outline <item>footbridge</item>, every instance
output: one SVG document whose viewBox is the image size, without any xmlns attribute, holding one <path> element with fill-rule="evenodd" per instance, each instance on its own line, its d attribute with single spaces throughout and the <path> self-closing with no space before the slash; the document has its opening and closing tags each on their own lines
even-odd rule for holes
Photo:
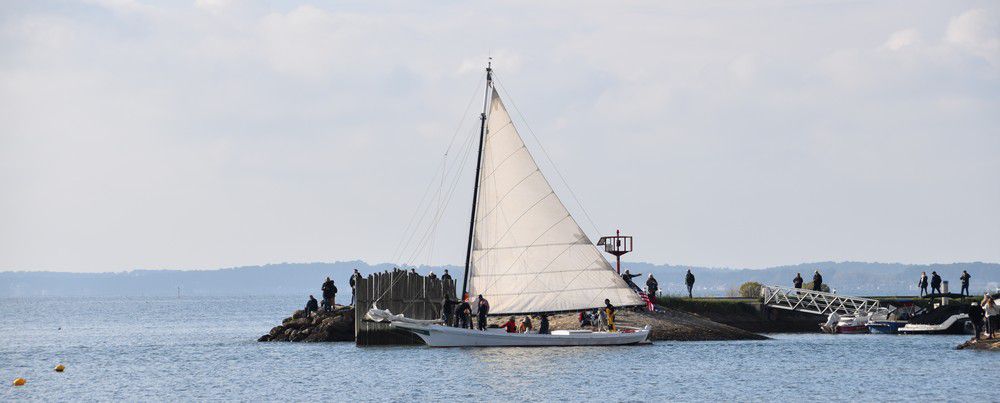
<svg viewBox="0 0 1000 403">
<path fill-rule="evenodd" d="M 840 295 L 832 293 L 795 288 L 776 286 L 762 285 L 761 292 L 764 305 L 775 308 L 825 315 L 836 312 L 841 315 L 873 312 L 879 308 L 879 301 L 872 299 Z"/>
</svg>

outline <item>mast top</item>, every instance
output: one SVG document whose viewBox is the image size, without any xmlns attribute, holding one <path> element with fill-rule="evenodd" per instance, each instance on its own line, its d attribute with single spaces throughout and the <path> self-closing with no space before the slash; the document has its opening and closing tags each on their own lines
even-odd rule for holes
<svg viewBox="0 0 1000 403">
<path fill-rule="evenodd" d="M 488 84 L 492 82 L 492 66 L 491 68 L 492 61 L 492 57 L 488 57 L 488 64 L 486 69 L 487 75 L 487 82 Z"/>
</svg>

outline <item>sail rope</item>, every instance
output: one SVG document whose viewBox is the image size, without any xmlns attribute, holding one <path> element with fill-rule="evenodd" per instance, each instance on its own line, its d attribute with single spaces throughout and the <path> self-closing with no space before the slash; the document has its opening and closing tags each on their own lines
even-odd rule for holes
<svg viewBox="0 0 1000 403">
<path fill-rule="evenodd" d="M 410 220 L 406 226 L 395 249 L 390 261 L 398 261 L 403 255 L 408 248 L 413 236 L 417 231 L 413 224 L 419 226 L 420 221 L 416 221 L 419 215 L 421 221 L 430 209 L 430 206 L 423 206 L 433 186 L 437 182 L 444 182 L 448 172 L 447 161 L 450 153 L 458 136 L 462 131 L 471 108 L 483 86 L 482 80 L 477 77 L 477 83 L 473 92 L 462 114 L 462 117 L 451 138 L 442 157 L 443 162 L 442 166 L 430 180 Z M 469 139 L 467 139 L 460 150 L 465 149 Z M 459 158 L 455 165 L 460 164 L 464 158 Z M 441 191 L 440 186 L 435 196 Z"/>
</svg>

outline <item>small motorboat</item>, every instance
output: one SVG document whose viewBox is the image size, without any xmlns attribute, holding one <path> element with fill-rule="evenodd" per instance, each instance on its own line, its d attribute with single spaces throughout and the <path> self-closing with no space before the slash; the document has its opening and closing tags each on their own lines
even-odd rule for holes
<svg viewBox="0 0 1000 403">
<path fill-rule="evenodd" d="M 876 321 L 871 321 L 866 325 L 870 333 L 877 334 L 897 334 L 899 329 L 907 324 L 907 321 L 889 320 L 874 320 Z"/>
<path fill-rule="evenodd" d="M 951 305 L 949 306 L 943 306 L 921 315 L 913 317 L 908 324 L 899 328 L 898 332 L 904 334 L 971 334 L 968 324 L 970 321 L 968 313 L 968 307 L 962 306 Z"/>
<path fill-rule="evenodd" d="M 869 333 L 869 329 L 866 325 L 868 321 L 869 315 L 862 314 L 856 315 L 849 315 L 841 316 L 835 313 L 831 313 L 828 317 L 827 322 L 819 325 L 824 332 L 832 334 L 862 334 Z"/>
</svg>

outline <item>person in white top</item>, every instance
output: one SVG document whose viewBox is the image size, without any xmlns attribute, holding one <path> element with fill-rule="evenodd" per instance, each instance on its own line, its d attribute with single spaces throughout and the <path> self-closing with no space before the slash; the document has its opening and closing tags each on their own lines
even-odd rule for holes
<svg viewBox="0 0 1000 403">
<path fill-rule="evenodd" d="M 987 338 L 994 338 L 998 327 L 1000 327 L 1000 307 L 998 307 L 994 299 L 987 293 L 986 293 L 982 302 L 981 305 L 984 311 L 986 328 Z"/>
</svg>

